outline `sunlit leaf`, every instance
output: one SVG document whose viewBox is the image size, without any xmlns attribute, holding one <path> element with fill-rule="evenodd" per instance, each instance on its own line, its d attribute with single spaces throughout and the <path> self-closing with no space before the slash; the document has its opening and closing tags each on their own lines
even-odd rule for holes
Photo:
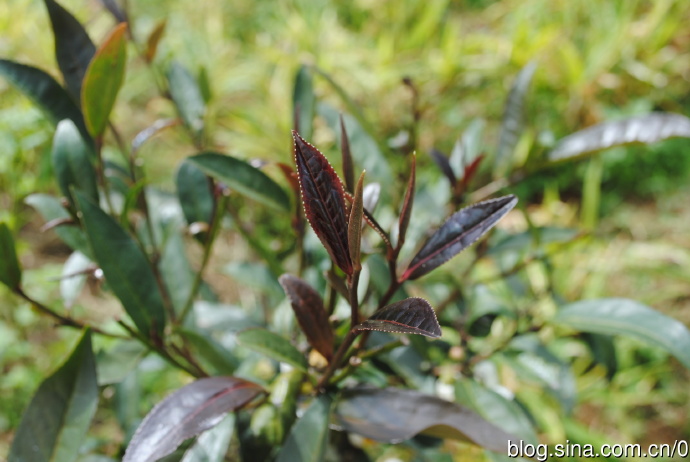
<svg viewBox="0 0 690 462">
<path fill-rule="evenodd" d="M 348 243 L 350 255 L 354 270 L 358 271 L 362 269 L 360 252 L 361 246 L 362 223 L 363 215 L 363 183 L 365 172 L 363 171 L 358 181 L 350 213 L 348 225 Z"/>
<path fill-rule="evenodd" d="M 76 460 L 85 439 L 90 423 L 96 411 L 98 400 L 98 391 L 95 362 L 92 350 L 91 335 L 86 331 L 64 364 L 40 385 L 23 415 L 11 446 L 8 460 L 15 462 L 25 462 L 48 461 L 64 462 Z"/>
<path fill-rule="evenodd" d="M 25 200 L 26 204 L 36 209 L 47 222 L 52 223 L 71 220 L 71 216 L 58 199 L 54 197 L 44 194 L 31 194 Z M 84 232 L 74 223 L 56 226 L 52 228 L 62 241 L 66 244 L 73 250 L 78 250 L 92 260 L 92 253 Z"/>
<path fill-rule="evenodd" d="M 145 58 L 148 62 L 152 62 L 156 54 L 158 47 L 158 45 L 165 31 L 167 23 L 167 19 L 164 19 L 159 21 L 149 35 L 147 39 L 146 45 Z"/>
<path fill-rule="evenodd" d="M 284 273 L 279 280 L 292 305 L 296 318 L 310 345 L 330 362 L 333 355 L 333 348 L 334 340 L 333 333 L 321 295 L 308 284 L 297 277 Z"/>
<path fill-rule="evenodd" d="M 87 69 L 83 80 L 81 100 L 84 117 L 89 132 L 95 137 L 101 135 L 105 129 L 117 96 L 123 81 L 125 73 L 127 40 L 126 35 L 127 23 L 119 23 L 96 52 Z"/>
<path fill-rule="evenodd" d="M 616 146 L 636 143 L 649 144 L 675 137 L 690 137 L 690 119 L 680 114 L 666 113 L 658 113 L 635 116 L 621 120 L 600 123 L 569 135 L 559 141 L 548 156 L 550 161 L 557 161 L 582 157 L 600 150 Z"/>
<path fill-rule="evenodd" d="M 331 398 L 326 395 L 321 395 L 313 400 L 309 407 L 301 417 L 295 422 L 278 455 L 277 462 L 322 462 L 328 439 L 329 425 L 332 403 Z"/>
<path fill-rule="evenodd" d="M 244 346 L 264 354 L 274 359 L 291 365 L 296 368 L 305 372 L 308 370 L 308 365 L 305 357 L 288 340 L 281 336 L 265 329 L 257 328 L 253 328 L 238 332 L 237 337 L 238 342 Z"/>
<path fill-rule="evenodd" d="M 690 332 L 686 326 L 679 321 L 658 312 L 636 301 L 619 298 L 588 300 L 577 302 L 561 307 L 550 322 L 584 332 L 612 335 L 625 335 L 662 348 L 676 357 L 685 367 L 690 368 Z"/>
<path fill-rule="evenodd" d="M 411 164 L 409 177 L 405 195 L 400 213 L 398 226 L 399 230 L 398 237 L 398 247 L 401 247 L 404 242 L 411 215 L 414 200 L 416 176 L 416 155 L 413 154 Z"/>
<path fill-rule="evenodd" d="M 64 88 L 47 73 L 37 68 L 8 60 L 0 59 L 0 74 L 21 91 L 43 111 L 53 124 L 57 125 L 61 120 L 66 119 L 72 120 L 79 130 L 82 136 L 90 142 L 90 136 L 86 128 L 81 111 Z"/>
<path fill-rule="evenodd" d="M 121 301 L 126 311 L 142 334 L 148 336 L 155 334 L 161 336 L 165 323 L 165 314 L 163 300 L 150 263 L 140 248 L 113 218 L 106 213 L 79 191 L 75 191 L 76 202 L 82 214 L 82 220 L 96 261 L 101 268 L 108 284 L 113 292 Z"/>
<path fill-rule="evenodd" d="M 508 195 L 499 198 L 485 201 L 471 205 L 453 214 L 431 237 L 413 259 L 405 272 L 401 277 L 401 281 L 418 278 L 428 273 L 453 257 L 476 241 L 490 229 L 517 204 L 517 198 L 513 195 Z"/>
<path fill-rule="evenodd" d="M 293 131 L 295 161 L 297 168 L 302 198 L 305 214 L 312 228 L 328 252 L 334 262 L 347 274 L 352 274 L 353 268 L 348 246 L 347 223 L 343 187 L 340 180 L 324 155 Z"/>
<path fill-rule="evenodd" d="M 408 439 L 420 433 L 443 438 L 449 438 L 467 441 L 487 449 L 499 452 L 505 451 L 508 440 L 516 440 L 516 438 L 488 422 L 472 411 L 460 405 L 412 390 L 389 388 L 382 389 L 364 388 L 357 388 L 343 391 L 335 409 L 336 421 L 347 430 L 375 440 L 394 443 Z"/>
<path fill-rule="evenodd" d="M 340 140 L 342 159 L 342 166 L 346 189 L 352 192 L 355 186 L 354 179 L 354 166 L 347 133 L 344 120 L 341 113 L 339 120 L 340 122 Z"/>
<path fill-rule="evenodd" d="M 21 280 L 21 268 L 17 256 L 13 237 L 8 226 L 5 222 L 0 222 L 0 281 L 9 288 L 15 290 L 20 288 Z"/>
<path fill-rule="evenodd" d="M 187 162 L 190 162 L 210 176 L 224 183 L 229 187 L 241 194 L 245 195 L 277 210 L 286 211 L 290 209 L 289 198 L 283 189 L 262 171 L 239 159 L 218 153 L 212 152 L 206 152 L 187 158 Z"/>
<path fill-rule="evenodd" d="M 64 305 L 68 308 L 72 306 L 77 298 L 80 294 L 87 280 L 88 273 L 93 271 L 96 267 L 85 255 L 78 251 L 74 251 L 68 258 L 63 267 L 60 282 L 60 294 Z"/>
<path fill-rule="evenodd" d="M 227 413 L 239 409 L 263 392 L 262 388 L 251 382 L 233 377 L 211 377 L 200 379 L 178 390 L 164 399 L 149 412 L 138 428 L 126 451 L 123 462 L 148 462 L 157 460 L 174 451 L 183 441 L 204 431 L 220 423 Z"/>
<path fill-rule="evenodd" d="M 55 40 L 55 53 L 57 62 L 65 81 L 65 85 L 75 101 L 80 101 L 82 84 L 88 65 L 97 50 L 83 27 L 75 17 L 54 0 L 44 0 L 48 11 Z"/>
<path fill-rule="evenodd" d="M 90 147 L 84 141 L 72 120 L 64 120 L 59 123 L 54 136 L 51 157 L 56 178 L 62 193 L 73 205 L 74 201 L 72 190 L 77 190 L 82 192 L 92 201 L 97 203 L 99 198 L 96 173 L 91 161 L 94 156 Z"/>
<path fill-rule="evenodd" d="M 309 67 L 305 65 L 301 65 L 295 77 L 293 92 L 293 108 L 295 119 L 293 128 L 307 138 L 311 138 L 313 133 L 313 125 L 315 106 L 315 97 L 313 87 L 313 79 L 311 71 Z"/>
<path fill-rule="evenodd" d="M 375 210 L 380 198 L 381 186 L 379 183 L 369 183 L 364 187 L 363 194 L 363 205 L 364 209 L 371 213 Z"/>
<path fill-rule="evenodd" d="M 355 330 L 370 330 L 395 333 L 403 333 L 424 335 L 428 337 L 437 338 L 441 336 L 441 329 L 433 309 L 426 300 L 419 298 L 409 298 L 389 305 L 380 310 L 376 311 L 369 319 L 359 325 L 355 326 Z"/>
</svg>

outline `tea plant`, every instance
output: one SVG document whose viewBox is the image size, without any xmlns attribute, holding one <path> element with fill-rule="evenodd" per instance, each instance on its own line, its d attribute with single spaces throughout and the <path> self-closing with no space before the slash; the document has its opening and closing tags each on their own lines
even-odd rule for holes
<svg viewBox="0 0 690 462">
<path fill-rule="evenodd" d="M 53 0 L 46 0 L 64 86 L 38 68 L 1 59 L 0 73 L 39 105 L 56 125 L 51 157 L 61 198 L 35 193 L 26 199 L 73 252 L 65 264 L 61 306 L 41 302 L 26 291 L 10 227 L 0 223 L 0 282 L 60 326 L 83 330 L 82 336 L 64 363 L 39 386 L 19 425 L 10 452 L 10 461 L 77 460 L 99 404 L 100 386 L 124 382 L 151 352 L 192 380 L 152 408 L 122 448 L 125 461 L 182 460 L 366 460 L 381 450 L 359 443 L 355 435 L 387 443 L 405 442 L 423 457 L 439 456 L 435 438 L 457 439 L 487 451 L 487 457 L 499 460 L 510 439 L 535 443 L 548 425 L 539 410 L 546 405 L 568 420 L 577 398 L 569 346 L 589 347 L 591 363 L 601 363 L 615 375 L 613 334 L 628 335 L 661 347 L 690 368 L 690 334 L 684 325 L 630 299 L 607 299 L 564 303 L 548 277 L 552 255 L 581 237 L 577 231 L 533 226 L 524 208 L 527 231 L 498 230 L 465 258 L 450 260 L 485 235 L 519 203 L 514 194 L 488 199 L 557 162 L 576 159 L 615 145 L 690 135 L 690 120 L 681 115 L 657 113 L 603 124 L 570 135 L 549 151 L 534 143 L 522 157 L 515 154 L 522 134 L 524 98 L 537 65 L 529 65 L 518 76 L 506 106 L 503 128 L 495 153 L 480 154 L 477 124 L 459 140 L 452 154 L 431 153 L 450 187 L 428 173 L 418 182 L 415 130 L 399 148 L 407 165 L 403 189 L 397 184 L 385 150 L 366 129 L 369 125 L 334 79 L 317 68 L 302 66 L 295 77 L 292 152 L 273 165 L 250 162 L 213 150 L 205 115 L 209 96 L 200 82 L 179 62 L 167 65 L 163 92 L 175 106 L 180 118 L 160 120 L 127 143 L 109 119 L 126 72 L 128 29 L 126 12 L 107 2 L 119 23 L 97 49 L 80 23 Z M 235 307 L 219 303 L 208 280 L 209 264 L 221 234 L 241 237 L 261 262 L 233 265 L 233 277 L 257 287 L 256 306 Z M 153 188 L 139 163 L 138 151 L 155 133 L 182 126 L 197 150 L 177 167 L 174 196 Z M 120 300 L 124 313 L 121 319 L 96 323 L 69 310 L 89 276 Z M 325 155 L 310 143 L 317 115 L 334 128 L 340 139 L 341 179 Z M 354 113 L 340 116 L 332 106 L 315 100 L 313 77 L 323 77 Z M 140 50 L 139 58 L 156 70 L 155 55 L 159 31 Z M 509 370 L 532 391 L 504 383 L 500 375 Z M 111 339 L 100 352 L 94 351 L 93 336 Z M 120 158 L 107 157 L 105 148 L 111 139 Z M 541 284 L 526 276 L 531 267 L 541 272 Z M 200 253 L 199 262 L 189 261 L 190 247 Z M 354 181 L 360 164 L 368 168 Z M 473 457 L 478 449 L 462 446 Z M 446 205 L 452 212 L 441 221 Z"/>
</svg>

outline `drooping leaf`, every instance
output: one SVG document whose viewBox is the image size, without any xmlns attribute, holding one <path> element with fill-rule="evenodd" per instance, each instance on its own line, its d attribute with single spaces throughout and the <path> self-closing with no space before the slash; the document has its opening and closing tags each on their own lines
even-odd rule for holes
<svg viewBox="0 0 690 462">
<path fill-rule="evenodd" d="M 619 298 L 607 298 L 609 299 L 588 300 L 572 303 L 560 308 L 550 322 L 585 332 L 612 335 L 625 335 L 662 348 L 676 357 L 685 367 L 690 368 L 690 331 L 683 323 L 658 312 L 636 301 Z"/>
<path fill-rule="evenodd" d="M 399 218 L 398 229 L 399 227 L 398 242 L 398 248 L 400 248 L 405 241 L 405 237 L 410 220 L 414 199 L 416 175 L 416 155 L 413 154 L 411 163 L 410 174 Z"/>
<path fill-rule="evenodd" d="M 60 294 L 64 305 L 68 308 L 72 306 L 80 294 L 86 281 L 89 271 L 93 271 L 96 267 L 85 255 L 78 251 L 74 251 L 68 258 L 63 267 L 60 282 Z"/>
<path fill-rule="evenodd" d="M 521 69 L 513 83 L 507 100 L 504 109 L 498 146 L 494 167 L 494 176 L 499 177 L 505 174 L 511 163 L 513 153 L 523 130 L 525 113 L 524 108 L 525 97 L 537 66 L 535 61 L 531 61 Z"/>
<path fill-rule="evenodd" d="M 152 62 L 156 54 L 158 47 L 158 45 L 165 31 L 167 23 L 167 19 L 163 19 L 156 24 L 154 28 L 148 36 L 146 45 L 145 58 L 148 62 Z"/>
<path fill-rule="evenodd" d="M 309 407 L 301 417 L 294 424 L 277 457 L 277 462 L 319 462 L 323 460 L 324 453 L 328 442 L 329 424 L 332 405 L 332 399 L 326 395 L 321 395 L 313 400 Z"/>
<path fill-rule="evenodd" d="M 184 66 L 177 62 L 173 61 L 168 71 L 167 76 L 170 94 L 181 117 L 196 136 L 200 135 L 204 127 L 204 119 L 206 108 L 198 83 L 194 77 Z"/>
<path fill-rule="evenodd" d="M 16 462 L 54 461 L 71 461 L 76 460 L 97 407 L 98 391 L 95 362 L 92 350 L 90 331 L 86 331 L 64 364 L 40 385 L 24 414 L 15 434 L 8 460 Z"/>
<path fill-rule="evenodd" d="M 288 274 L 283 274 L 279 280 L 292 305 L 296 318 L 310 345 L 330 362 L 333 355 L 334 335 L 322 298 L 311 286 L 299 278 Z"/>
<path fill-rule="evenodd" d="M 407 269 L 400 280 L 415 279 L 428 273 L 459 253 L 477 240 L 491 228 L 516 205 L 517 199 L 513 194 L 477 203 L 467 207 L 455 213 L 436 231 L 412 260 Z"/>
<path fill-rule="evenodd" d="M 21 279 L 21 268 L 17 256 L 13 237 L 7 224 L 4 221 L 0 223 L 0 281 L 10 289 L 15 290 L 20 289 Z"/>
<path fill-rule="evenodd" d="M 436 149 L 432 149 L 430 153 L 432 159 L 436 164 L 450 183 L 453 188 L 457 182 L 457 179 L 448 159 L 444 154 Z"/>
<path fill-rule="evenodd" d="M 165 314 L 163 300 L 154 274 L 149 261 L 135 241 L 127 234 L 117 222 L 80 192 L 74 191 L 76 202 L 82 214 L 82 220 L 96 261 L 101 268 L 110 288 L 120 300 L 139 331 L 144 335 L 149 336 L 154 334 L 161 335 L 165 324 Z"/>
<path fill-rule="evenodd" d="M 212 189 L 212 184 L 208 176 L 192 162 L 184 161 L 178 168 L 175 179 L 178 198 L 184 215 L 189 226 L 195 223 L 203 223 L 209 226 L 212 219 L 215 201 Z M 204 242 L 206 235 L 203 231 L 198 237 Z"/>
<path fill-rule="evenodd" d="M 185 454 L 180 462 L 224 462 L 232 436 L 235 429 L 235 418 L 234 414 L 229 414 L 218 424 L 213 428 L 201 434 L 193 445 Z"/>
<path fill-rule="evenodd" d="M 324 155 L 293 131 L 295 159 L 305 214 L 312 228 L 328 252 L 334 262 L 348 275 L 352 274 L 353 268 L 348 246 L 346 210 L 344 200 L 344 191 L 340 180 Z"/>
<path fill-rule="evenodd" d="M 81 99 L 84 118 L 90 133 L 95 137 L 100 136 L 105 130 L 118 93 L 122 84 L 125 74 L 127 37 L 126 39 L 127 23 L 120 23 L 109 35 L 93 57 L 86 71 L 82 85 L 82 92 Z"/>
<path fill-rule="evenodd" d="M 148 462 L 157 460 L 174 451 L 183 441 L 204 431 L 220 423 L 227 413 L 241 408 L 263 392 L 261 387 L 251 382 L 233 377 L 211 377 L 200 379 L 174 392 L 158 404 L 147 415 L 139 426 L 126 451 L 122 462 Z"/>
<path fill-rule="evenodd" d="M 279 361 L 287 363 L 300 370 L 305 372 L 309 369 L 306 359 L 288 340 L 281 336 L 265 329 L 257 328 L 250 328 L 237 333 L 237 339 L 240 344 L 259 352 Z"/>
<path fill-rule="evenodd" d="M 239 159 L 229 156 L 213 152 L 205 152 L 186 159 L 208 175 L 224 183 L 232 189 L 275 209 L 285 211 L 289 211 L 289 198 L 283 189 L 262 171 Z"/>
<path fill-rule="evenodd" d="M 83 140 L 77 128 L 71 120 L 63 120 L 58 125 L 54 136 L 51 156 L 56 178 L 62 194 L 74 205 L 72 190 L 81 191 L 92 201 L 97 203 L 99 198 L 96 172 L 91 162 L 94 156 L 92 150 Z"/>
<path fill-rule="evenodd" d="M 347 133 L 344 120 L 341 113 L 339 120 L 340 122 L 340 139 L 342 159 L 342 166 L 346 189 L 349 191 L 353 191 L 355 186 L 354 181 L 354 167 Z"/>
<path fill-rule="evenodd" d="M 363 213 L 363 183 L 365 172 L 364 170 L 359 179 L 355 190 L 355 194 L 350 213 L 348 225 L 348 244 L 351 260 L 355 271 L 360 271 L 362 267 L 360 254 L 361 244 L 362 225 Z"/>
<path fill-rule="evenodd" d="M 293 104 L 295 119 L 293 128 L 307 138 L 312 138 L 315 106 L 315 97 L 313 87 L 313 79 L 311 71 L 309 67 L 305 65 L 301 65 L 295 76 L 293 95 Z"/>
<path fill-rule="evenodd" d="M 354 328 L 356 330 L 370 330 L 395 333 L 399 333 L 418 334 L 433 338 L 437 338 L 441 336 L 441 328 L 436 317 L 434 310 L 426 300 L 419 298 L 408 298 L 389 305 L 377 311 L 368 319 Z"/>
<path fill-rule="evenodd" d="M 47 222 L 52 223 L 59 221 L 67 221 L 71 220 L 71 216 L 62 205 L 59 200 L 54 197 L 44 194 L 31 194 L 25 200 L 26 204 L 36 209 L 43 217 Z M 72 250 L 79 251 L 92 260 L 92 253 L 85 235 L 81 229 L 74 223 L 52 227 L 56 233 L 64 243 L 68 245 Z"/>
<path fill-rule="evenodd" d="M 460 405 L 412 390 L 389 388 L 380 389 L 368 388 L 354 388 L 342 392 L 335 409 L 336 420 L 347 430 L 375 440 L 394 443 L 408 439 L 420 433 L 443 438 L 451 438 L 470 442 L 487 449 L 499 452 L 505 451 L 508 441 L 517 439 L 487 421 L 472 411 Z"/>
<path fill-rule="evenodd" d="M 88 66 L 95 53 L 96 49 L 84 28 L 74 16 L 53 0 L 44 0 L 50 19 L 55 40 L 55 53 L 59 68 L 64 78 L 66 87 L 75 101 L 80 102 L 82 82 Z"/>
<path fill-rule="evenodd" d="M 621 120 L 600 123 L 571 134 L 560 140 L 548 155 L 548 160 L 553 161 L 580 158 L 597 151 L 617 146 L 636 143 L 649 144 L 675 137 L 690 137 L 690 119 L 680 114 L 656 112 L 644 115 L 636 116 Z"/>
<path fill-rule="evenodd" d="M 57 125 L 60 120 L 67 119 L 72 120 L 79 130 L 82 136 L 90 142 L 90 137 L 85 125 L 81 111 L 64 88 L 47 73 L 37 68 L 8 60 L 0 59 L 0 74 L 21 91 L 37 105 L 46 115 L 53 124 Z"/>
</svg>

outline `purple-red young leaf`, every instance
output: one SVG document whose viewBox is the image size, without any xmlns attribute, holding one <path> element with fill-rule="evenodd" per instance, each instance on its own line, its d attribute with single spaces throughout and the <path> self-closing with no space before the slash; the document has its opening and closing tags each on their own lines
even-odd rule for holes
<svg viewBox="0 0 690 462">
<path fill-rule="evenodd" d="M 455 213 L 432 235 L 413 259 L 399 281 L 418 278 L 428 273 L 453 257 L 477 240 L 491 228 L 516 205 L 517 199 L 513 194 L 477 203 L 467 207 Z"/>
<path fill-rule="evenodd" d="M 354 167 L 347 132 L 342 114 L 340 114 L 339 120 L 340 122 L 341 138 L 342 166 L 346 188 L 349 192 L 354 190 Z"/>
<path fill-rule="evenodd" d="M 354 328 L 356 330 L 371 330 L 394 333 L 418 334 L 433 338 L 437 338 L 441 336 L 441 328 L 436 317 L 434 310 L 426 300 L 419 298 L 409 298 L 391 304 L 376 312 L 368 319 Z"/>
<path fill-rule="evenodd" d="M 464 170 L 463 175 L 462 182 L 464 186 L 467 186 L 474 176 L 479 166 L 484 158 L 484 154 L 480 154 L 471 162 L 467 165 L 464 166 Z"/>
<path fill-rule="evenodd" d="M 297 277 L 288 274 L 284 274 L 278 279 L 290 301 L 297 320 L 310 345 L 330 362 L 333 355 L 334 335 L 321 296 L 309 284 Z"/>
<path fill-rule="evenodd" d="M 435 148 L 431 150 L 430 154 L 433 160 L 439 168 L 449 181 L 453 188 L 457 182 L 457 179 L 448 159 L 443 153 Z"/>
<path fill-rule="evenodd" d="M 171 453 L 184 441 L 218 424 L 228 412 L 235 411 L 248 403 L 264 391 L 259 385 L 239 378 L 231 377 L 210 377 L 200 379 L 174 392 L 158 404 L 147 415 L 139 426 L 126 451 L 123 462 L 147 462 L 157 460 Z"/>
<path fill-rule="evenodd" d="M 353 267 L 349 252 L 347 231 L 348 225 L 344 200 L 344 191 L 341 181 L 323 154 L 293 131 L 295 158 L 305 214 L 312 228 L 328 252 L 334 262 L 348 275 L 353 274 Z"/>
<path fill-rule="evenodd" d="M 355 271 L 361 271 L 361 258 L 360 254 L 362 229 L 363 209 L 363 183 L 365 172 L 364 170 L 359 179 L 355 190 L 355 194 L 351 209 L 348 226 L 348 242 L 351 260 Z"/>
<path fill-rule="evenodd" d="M 363 210 L 363 216 L 364 220 L 382 239 L 389 248 L 391 247 L 390 240 L 387 234 L 366 207 Z M 345 197 L 350 203 L 354 203 L 354 197 L 345 191 Z"/>
<path fill-rule="evenodd" d="M 416 175 L 416 155 L 413 154 L 412 158 L 410 175 L 399 219 L 399 227 L 398 248 L 402 247 L 405 240 L 406 233 L 409 223 L 414 199 Z"/>
</svg>

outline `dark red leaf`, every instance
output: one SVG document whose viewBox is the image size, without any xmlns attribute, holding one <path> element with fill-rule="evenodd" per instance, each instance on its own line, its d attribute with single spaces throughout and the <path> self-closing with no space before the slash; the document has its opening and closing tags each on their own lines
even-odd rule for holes
<svg viewBox="0 0 690 462">
<path fill-rule="evenodd" d="M 517 204 L 517 198 L 513 195 L 508 195 L 499 198 L 474 204 L 455 213 L 435 232 L 413 259 L 399 281 L 415 279 L 428 273 L 453 257 L 473 243 L 490 229 Z"/>
<path fill-rule="evenodd" d="M 171 453 L 185 440 L 215 426 L 220 422 L 227 413 L 239 409 L 264 391 L 260 386 L 251 382 L 236 377 L 212 377 L 200 379 L 174 392 L 153 408 L 139 426 L 126 451 L 123 462 L 147 462 L 157 460 Z"/>
<path fill-rule="evenodd" d="M 344 191 L 341 181 L 324 155 L 293 131 L 295 158 L 305 214 L 313 230 L 319 238 L 333 260 L 346 274 L 351 275 L 353 271 L 353 266 L 350 258 L 347 233 L 348 223 L 344 200 Z"/>
<path fill-rule="evenodd" d="M 371 439 L 393 443 L 403 441 L 419 433 L 445 438 L 450 438 L 468 441 L 484 448 L 498 452 L 505 451 L 509 439 L 514 441 L 518 439 L 490 423 L 474 412 L 460 405 L 436 397 L 423 394 L 417 391 L 391 388 L 380 389 L 368 388 L 357 388 L 343 391 L 335 409 L 336 419 L 347 431 L 357 433 Z"/>
<path fill-rule="evenodd" d="M 297 277 L 284 273 L 278 280 L 289 298 L 297 320 L 310 345 L 330 362 L 332 358 L 334 341 L 333 332 L 321 296 L 309 284 Z"/>
<path fill-rule="evenodd" d="M 416 175 L 416 157 L 414 154 L 412 158 L 410 175 L 399 219 L 399 234 L 397 247 L 401 248 L 404 242 L 407 229 L 409 224 L 414 198 Z"/>
<path fill-rule="evenodd" d="M 409 298 L 404 300 L 391 304 L 376 312 L 367 320 L 359 325 L 355 326 L 355 330 L 371 330 L 395 333 L 404 333 L 424 335 L 428 337 L 437 338 L 441 336 L 441 329 L 436 317 L 434 310 L 426 300 L 419 298 Z"/>
<path fill-rule="evenodd" d="M 342 165 L 346 188 L 350 192 L 354 191 L 354 169 L 348 137 L 345 126 L 344 120 L 342 114 L 340 116 L 341 140 Z"/>
<path fill-rule="evenodd" d="M 449 159 L 441 152 L 436 149 L 432 149 L 430 153 L 433 160 L 443 173 L 449 181 L 453 188 L 457 182 L 457 179 L 450 164 Z"/>
<path fill-rule="evenodd" d="M 282 173 L 288 181 L 291 188 L 298 195 L 300 191 L 299 181 L 298 180 L 296 171 L 289 165 L 282 162 L 276 164 L 280 169 Z"/>
<path fill-rule="evenodd" d="M 471 180 L 475 174 L 485 155 L 481 154 L 475 158 L 472 162 L 464 167 L 464 171 L 462 181 L 463 185 L 467 185 Z"/>
</svg>

